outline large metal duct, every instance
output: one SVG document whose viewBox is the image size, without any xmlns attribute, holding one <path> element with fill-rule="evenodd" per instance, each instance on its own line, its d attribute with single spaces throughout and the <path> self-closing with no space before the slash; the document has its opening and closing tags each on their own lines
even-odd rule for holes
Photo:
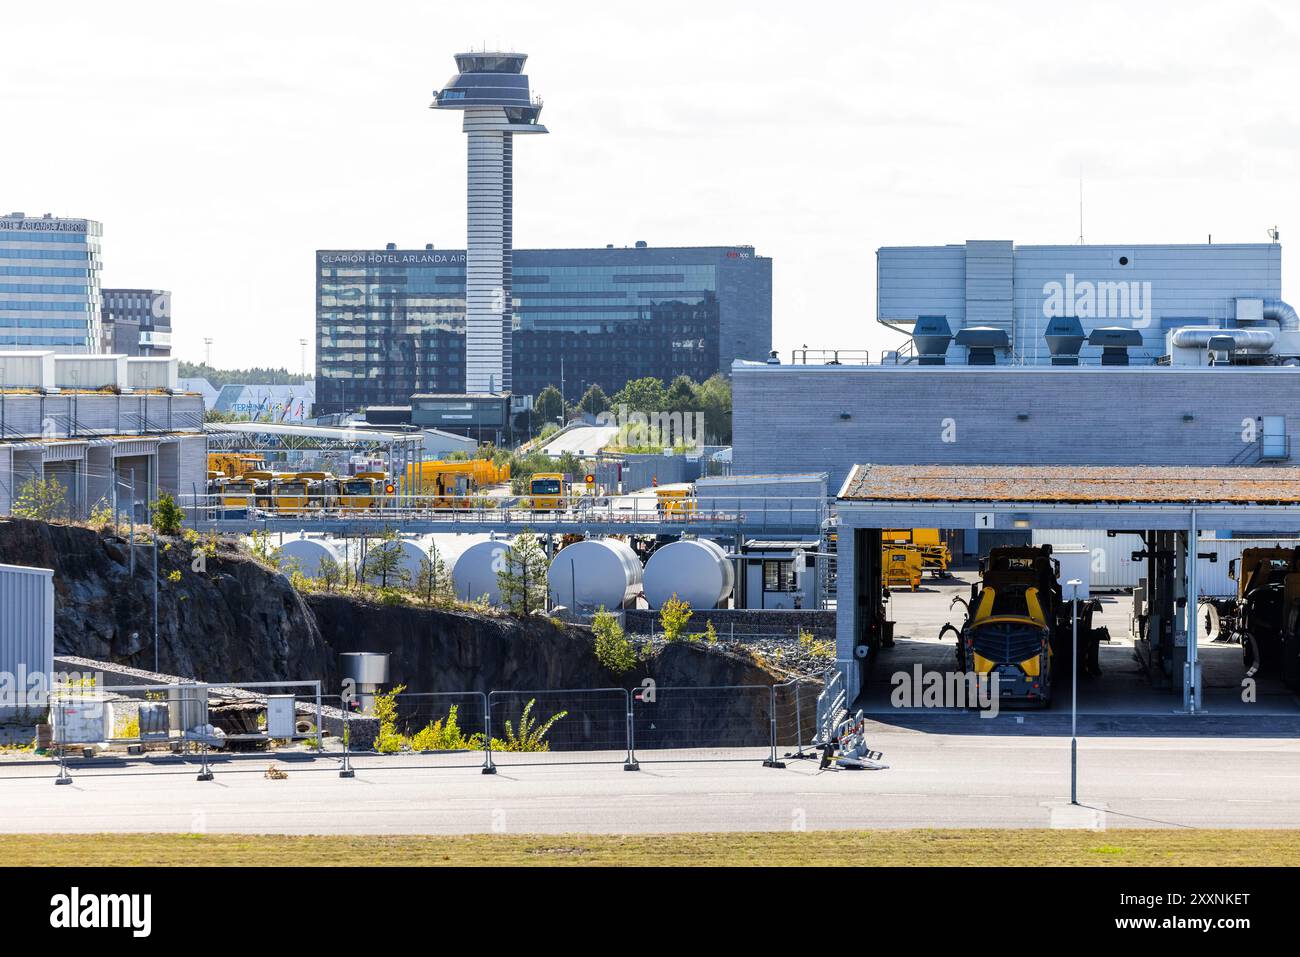
<svg viewBox="0 0 1300 957">
<path fill-rule="evenodd" d="M 1270 352 L 1276 343 L 1277 335 L 1271 329 L 1253 328 L 1183 327 L 1172 331 L 1172 344 L 1178 348 L 1190 348 L 1203 349 L 1210 348 L 1211 340 L 1222 337 L 1231 338 L 1234 351 L 1252 352 L 1261 354 Z"/>
<path fill-rule="evenodd" d="M 1265 299 L 1263 305 L 1263 318 L 1278 322 L 1280 331 L 1300 331 L 1300 319 L 1295 308 L 1286 302 L 1278 299 Z"/>
</svg>

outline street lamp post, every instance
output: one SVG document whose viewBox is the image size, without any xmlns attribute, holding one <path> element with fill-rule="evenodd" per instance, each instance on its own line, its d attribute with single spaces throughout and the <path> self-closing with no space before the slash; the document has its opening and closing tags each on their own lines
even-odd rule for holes
<svg viewBox="0 0 1300 957">
<path fill-rule="evenodd" d="M 1071 706 L 1071 805 L 1078 805 L 1077 792 L 1077 689 L 1078 655 L 1077 647 L 1078 633 L 1078 596 L 1079 586 L 1083 583 L 1078 579 L 1071 579 L 1067 583 L 1072 589 L 1072 644 L 1071 653 L 1072 657 L 1071 668 L 1072 685 Z"/>
</svg>

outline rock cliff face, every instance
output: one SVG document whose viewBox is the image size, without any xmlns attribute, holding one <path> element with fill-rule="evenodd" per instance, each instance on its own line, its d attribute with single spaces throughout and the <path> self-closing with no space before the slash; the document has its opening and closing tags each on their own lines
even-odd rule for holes
<svg viewBox="0 0 1300 957">
<path fill-rule="evenodd" d="M 158 558 L 159 671 L 213 681 L 323 680 L 325 690 L 339 689 L 338 654 L 351 651 L 390 653 L 391 684 L 405 684 L 411 692 L 515 691 L 638 687 L 647 677 L 663 688 L 727 685 L 771 685 L 776 679 L 750 659 L 698 644 L 673 644 L 627 675 L 615 676 L 595 659 L 590 631 L 541 619 L 530 621 L 396 605 L 376 605 L 338 594 L 298 595 L 285 576 L 269 571 L 228 544 L 203 557 L 204 568 L 195 572 L 193 548 L 181 539 L 163 539 Z M 78 527 L 0 518 L 0 563 L 53 568 L 56 595 L 55 652 L 154 670 L 152 546 L 137 546 L 134 575 L 127 541 Z"/>
<path fill-rule="evenodd" d="M 210 680 L 252 681 L 317 676 L 333 658 L 309 609 L 284 576 L 272 574 L 228 545 L 203 558 L 205 569 L 194 572 L 191 546 L 180 539 L 162 539 L 158 555 L 158 670 Z M 154 670 L 154 585 L 152 545 L 135 547 L 135 572 L 131 572 L 130 547 L 124 539 L 78 527 L 14 519 L 0 520 L 0 562 L 54 569 L 56 653 L 88 657 Z"/>
</svg>

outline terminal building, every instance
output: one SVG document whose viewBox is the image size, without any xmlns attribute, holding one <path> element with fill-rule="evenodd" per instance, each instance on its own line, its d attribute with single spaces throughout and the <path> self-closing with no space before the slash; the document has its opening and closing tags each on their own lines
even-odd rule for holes
<svg viewBox="0 0 1300 957">
<path fill-rule="evenodd" d="M 650 375 L 668 381 L 681 373 L 700 381 L 717 372 L 727 373 L 735 360 L 762 360 L 771 348 L 771 260 L 747 246 L 652 248 L 640 242 L 629 248 L 514 250 L 511 350 L 514 394 L 534 396 L 548 385 L 560 386 L 573 403 L 594 383 L 611 395 L 629 380 Z M 408 405 L 412 395 L 464 393 L 466 378 L 466 254 L 463 250 L 321 250 L 316 254 L 317 410 L 321 415 L 377 405 Z"/>
<path fill-rule="evenodd" d="M 102 265 L 100 247 L 101 223 L 87 219 L 34 216 L 16 212 L 0 216 L 0 350 L 53 350 L 63 353 L 94 353 L 100 351 L 102 338 L 100 273 Z"/>
</svg>

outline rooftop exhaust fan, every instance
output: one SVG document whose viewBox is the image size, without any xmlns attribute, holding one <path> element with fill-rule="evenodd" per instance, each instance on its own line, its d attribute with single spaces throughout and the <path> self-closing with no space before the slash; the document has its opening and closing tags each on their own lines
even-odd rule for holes
<svg viewBox="0 0 1300 957">
<path fill-rule="evenodd" d="M 1044 335 L 1051 357 L 1051 365 L 1074 366 L 1079 365 L 1079 353 L 1086 338 L 1082 325 L 1078 318 L 1073 316 L 1055 316 L 1048 322 Z"/>
<path fill-rule="evenodd" d="M 1009 339 L 1006 330 L 985 326 L 975 326 L 961 329 L 955 336 L 956 343 L 968 348 L 968 365 L 996 365 L 995 349 L 1005 350 L 1009 349 Z"/>
<path fill-rule="evenodd" d="M 919 316 L 913 326 L 912 337 L 920 365 L 945 365 L 947 348 L 952 339 L 951 330 L 945 316 Z"/>
<path fill-rule="evenodd" d="M 1094 328 L 1088 339 L 1089 345 L 1103 347 L 1101 365 L 1124 366 L 1130 365 L 1128 348 L 1142 345 L 1142 336 L 1138 330 L 1120 326 Z"/>
</svg>

